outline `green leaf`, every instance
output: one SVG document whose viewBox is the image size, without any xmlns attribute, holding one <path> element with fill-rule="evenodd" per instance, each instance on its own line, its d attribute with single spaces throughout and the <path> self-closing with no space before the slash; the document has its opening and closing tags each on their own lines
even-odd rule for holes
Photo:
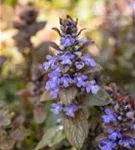
<svg viewBox="0 0 135 150">
<path fill-rule="evenodd" d="M 73 87 L 69 87 L 71 88 L 67 88 L 60 91 L 59 95 L 60 99 L 63 103 L 63 104 L 68 105 L 70 105 L 75 98 L 77 94 L 78 90 L 77 92 L 77 88 Z"/>
<path fill-rule="evenodd" d="M 66 137 L 72 146 L 73 146 L 77 149 L 79 149 L 77 150 L 81 149 L 88 134 L 88 128 L 89 130 L 88 122 L 85 116 L 82 112 L 78 112 L 77 116 L 74 118 L 69 118 L 65 117 L 63 120 L 64 129 L 66 134 Z"/>
<path fill-rule="evenodd" d="M 105 90 L 101 87 L 97 94 L 96 95 L 92 95 L 92 94 L 86 96 L 85 99 L 86 100 L 88 101 L 88 105 L 91 106 L 104 106 L 109 104 L 112 100 L 111 98 Z"/>
<path fill-rule="evenodd" d="M 89 74 L 102 71 L 103 69 L 104 68 L 100 65 L 98 63 L 95 67 L 91 68 L 85 68 L 87 69 L 83 72 L 86 74 Z"/>
<path fill-rule="evenodd" d="M 52 98 L 50 96 L 50 92 L 48 91 L 43 91 L 45 92 L 41 95 L 40 100 L 42 102 L 52 100 Z"/>
<path fill-rule="evenodd" d="M 52 147 L 53 146 L 61 142 L 65 137 L 63 130 L 60 129 L 60 126 L 55 126 L 53 127 L 48 129 L 43 136 L 41 140 L 38 144 L 36 148 L 35 149 L 35 150 L 39 150 L 45 147 L 46 146 Z"/>
</svg>

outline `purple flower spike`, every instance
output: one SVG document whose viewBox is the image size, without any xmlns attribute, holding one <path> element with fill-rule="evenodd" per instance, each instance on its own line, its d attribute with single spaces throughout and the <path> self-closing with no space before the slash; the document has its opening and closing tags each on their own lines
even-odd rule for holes
<svg viewBox="0 0 135 150">
<path fill-rule="evenodd" d="M 74 117 L 76 115 L 73 113 L 76 113 L 74 112 L 78 110 L 78 107 L 74 104 L 71 105 L 64 108 L 66 109 L 64 109 L 66 113 L 67 116 Z"/>
<path fill-rule="evenodd" d="M 81 58 L 87 66 L 94 67 L 96 66 L 96 61 L 94 59 L 90 58 L 90 56 L 91 55 L 87 54 L 85 55 Z"/>
<path fill-rule="evenodd" d="M 48 55 L 47 54 L 46 60 L 47 60 L 43 65 L 44 69 L 48 71 L 48 78 L 46 82 L 45 88 L 50 91 L 50 96 L 54 99 L 58 98 L 60 90 L 73 86 L 74 86 L 80 91 L 84 94 L 90 94 L 88 93 L 96 94 L 99 90 L 99 86 L 94 82 L 96 81 L 88 81 L 95 78 L 95 75 L 89 75 L 86 71 L 87 67 L 91 69 L 96 66 L 96 63 L 94 59 L 88 54 L 83 51 L 84 47 L 89 43 L 87 39 L 83 39 L 79 38 L 79 36 L 83 30 L 82 28 L 79 32 L 77 27 L 78 21 L 74 21 L 71 16 L 67 15 L 68 16 L 64 19 L 60 18 L 60 30 L 56 29 L 58 28 L 52 28 L 59 33 L 60 37 L 60 45 L 57 45 L 57 44 L 53 42 L 49 42 L 49 44 L 48 45 L 57 50 L 54 56 Z M 71 116 L 74 115 L 74 111 L 71 111 Z"/>
<path fill-rule="evenodd" d="M 63 109 L 62 104 L 56 103 L 54 104 L 52 104 L 51 112 L 52 111 L 55 115 L 58 115 Z"/>
</svg>

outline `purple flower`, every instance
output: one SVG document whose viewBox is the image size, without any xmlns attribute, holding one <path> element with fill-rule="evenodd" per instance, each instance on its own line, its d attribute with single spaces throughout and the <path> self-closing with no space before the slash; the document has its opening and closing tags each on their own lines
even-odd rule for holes
<svg viewBox="0 0 135 150">
<path fill-rule="evenodd" d="M 50 55 L 46 55 L 48 56 L 46 57 L 48 61 L 43 63 L 43 66 L 45 70 L 48 70 L 51 66 L 51 69 L 53 69 L 57 68 L 56 63 L 57 65 L 57 58 L 54 57 Z"/>
<path fill-rule="evenodd" d="M 119 140 L 119 145 L 122 146 L 122 147 L 127 149 L 128 150 L 133 150 L 134 147 L 135 149 L 135 139 L 134 139 L 130 137 L 127 136 L 123 137 L 123 138 Z"/>
<path fill-rule="evenodd" d="M 120 130 L 109 129 L 108 131 L 109 135 L 109 137 L 108 135 L 109 139 L 115 141 L 121 138 L 122 136 L 121 132 L 120 131 Z"/>
<path fill-rule="evenodd" d="M 85 81 L 89 78 L 87 76 L 80 73 L 76 74 L 75 75 L 74 82 L 76 83 L 77 87 L 81 88 L 79 87 L 85 87 Z"/>
<path fill-rule="evenodd" d="M 68 34 L 64 36 L 60 39 L 61 43 L 64 47 L 68 47 L 74 44 L 76 40 L 75 41 L 75 37 L 74 39 L 71 35 Z"/>
<path fill-rule="evenodd" d="M 75 104 L 73 104 L 69 106 L 66 106 L 64 110 L 65 110 L 67 116 L 74 117 L 75 115 L 74 114 L 76 110 L 77 112 L 78 108 Z"/>
<path fill-rule="evenodd" d="M 58 88 L 51 90 L 50 95 L 53 99 L 56 99 L 58 96 L 60 89 L 61 88 Z"/>
<path fill-rule="evenodd" d="M 84 67 L 84 63 L 80 61 L 81 62 L 78 61 L 74 63 L 76 64 L 75 65 L 77 69 L 82 69 Z"/>
<path fill-rule="evenodd" d="M 58 115 L 63 109 L 62 104 L 58 103 L 54 103 L 56 104 L 52 104 L 52 106 L 51 111 L 56 115 Z"/>
<path fill-rule="evenodd" d="M 99 90 L 99 86 L 97 85 L 95 85 L 95 80 L 91 80 L 93 81 L 87 81 L 85 84 L 87 94 L 88 93 L 97 94 L 97 93 Z"/>
<path fill-rule="evenodd" d="M 94 59 L 90 58 L 90 55 L 88 54 L 85 55 L 81 57 L 83 58 L 81 58 L 87 66 L 94 67 L 96 66 L 96 61 Z"/>
<path fill-rule="evenodd" d="M 72 53 L 68 52 L 65 52 L 65 53 L 59 56 L 59 60 L 60 60 L 62 65 L 72 65 L 72 61 L 75 57 Z"/>
<path fill-rule="evenodd" d="M 48 73 L 49 79 L 46 83 L 45 88 L 51 91 L 50 94 L 52 98 L 57 98 L 60 88 L 60 82 L 61 74 L 59 69 L 57 69 L 55 70 L 49 74 Z"/>
<path fill-rule="evenodd" d="M 45 88 L 49 90 L 51 89 L 55 89 L 59 87 L 60 81 L 60 79 L 55 77 L 51 79 L 46 82 L 46 84 Z"/>
<path fill-rule="evenodd" d="M 65 74 L 62 78 L 61 76 L 60 82 L 63 86 L 64 87 L 66 88 L 70 86 L 71 83 L 72 85 L 73 81 L 69 75 L 67 74 Z"/>
<path fill-rule="evenodd" d="M 49 90 L 50 90 L 50 96 L 53 98 L 57 98 L 58 94 L 60 90 L 60 86 L 61 72 L 60 74 L 59 69 L 54 70 L 52 73 L 51 73 L 48 75 L 50 79 L 46 82 L 45 88 Z"/>
<path fill-rule="evenodd" d="M 104 139 L 100 142 L 99 147 L 100 149 L 103 150 L 116 150 L 117 144 L 111 140 L 109 139 Z"/>
<path fill-rule="evenodd" d="M 58 68 L 56 69 L 47 75 L 51 78 L 59 78 L 61 76 L 60 69 Z"/>
<path fill-rule="evenodd" d="M 109 123 L 116 122 L 117 121 L 117 117 L 116 113 L 115 113 L 110 109 L 106 108 L 108 109 L 105 109 L 105 115 L 102 116 L 102 118 L 105 124 L 106 122 L 108 124 Z"/>
</svg>

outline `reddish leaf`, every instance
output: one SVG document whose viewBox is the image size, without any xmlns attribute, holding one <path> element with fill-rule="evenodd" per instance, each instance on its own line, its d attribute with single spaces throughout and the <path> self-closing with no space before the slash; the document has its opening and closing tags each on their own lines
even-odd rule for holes
<svg viewBox="0 0 135 150">
<path fill-rule="evenodd" d="M 78 150 L 81 149 L 88 134 L 89 127 L 88 124 L 87 120 L 84 114 L 80 112 L 78 112 L 78 114 L 75 118 L 71 119 L 73 118 L 69 118 L 65 117 L 63 120 L 64 129 L 66 134 L 66 136 L 71 145 L 78 149 Z"/>
<path fill-rule="evenodd" d="M 36 106 L 33 113 L 34 113 L 34 118 L 35 122 L 39 124 L 43 123 L 46 118 L 46 114 L 44 106 L 41 104 L 40 104 Z"/>
<path fill-rule="evenodd" d="M 71 104 L 73 100 L 74 100 L 76 96 L 78 91 L 77 92 L 77 88 L 73 87 L 69 87 L 71 88 L 64 89 L 60 91 L 59 96 L 61 101 L 66 105 L 67 105 Z"/>
<path fill-rule="evenodd" d="M 59 46 L 54 42 L 47 42 L 48 46 L 49 46 L 57 50 L 60 50 Z"/>
<path fill-rule="evenodd" d="M 54 27 L 51 29 L 55 31 L 61 36 L 62 36 L 60 30 L 58 28 Z"/>
<path fill-rule="evenodd" d="M 81 46 L 79 46 L 81 47 L 77 50 L 80 51 L 84 49 L 89 46 L 89 45 L 95 43 L 92 41 L 87 41 Z"/>
</svg>

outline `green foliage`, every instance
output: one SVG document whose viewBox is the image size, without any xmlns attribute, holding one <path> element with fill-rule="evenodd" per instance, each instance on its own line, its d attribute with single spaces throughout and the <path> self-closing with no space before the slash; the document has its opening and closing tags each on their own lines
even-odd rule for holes
<svg viewBox="0 0 135 150">
<path fill-rule="evenodd" d="M 61 90 L 59 96 L 60 96 L 60 100 L 64 103 L 62 104 L 68 105 L 72 104 L 72 103 L 76 96 L 77 96 L 78 92 L 76 87 L 72 87 L 70 88 Z"/>
<path fill-rule="evenodd" d="M 87 136 L 88 136 L 88 132 L 89 128 L 88 122 L 85 115 L 81 112 L 79 112 L 76 117 L 77 118 L 70 119 L 72 118 L 66 118 L 66 116 L 63 120 L 63 123 L 66 136 L 66 137 L 71 144 L 73 146 L 77 149 L 80 150 L 82 147 Z"/>
<path fill-rule="evenodd" d="M 65 137 L 63 130 L 60 129 L 60 126 L 55 126 L 51 128 L 50 128 L 46 131 L 45 132 L 45 133 L 40 141 L 36 147 L 35 150 L 39 150 L 45 147 L 46 146 L 52 147 L 53 146 L 57 144 L 62 141 Z"/>
<path fill-rule="evenodd" d="M 103 87 L 100 87 L 100 89 L 96 95 L 89 95 L 84 98 L 85 101 L 87 102 L 88 106 L 105 106 L 109 104 L 110 102 L 111 104 L 111 99 L 107 92 L 105 91 Z"/>
</svg>

